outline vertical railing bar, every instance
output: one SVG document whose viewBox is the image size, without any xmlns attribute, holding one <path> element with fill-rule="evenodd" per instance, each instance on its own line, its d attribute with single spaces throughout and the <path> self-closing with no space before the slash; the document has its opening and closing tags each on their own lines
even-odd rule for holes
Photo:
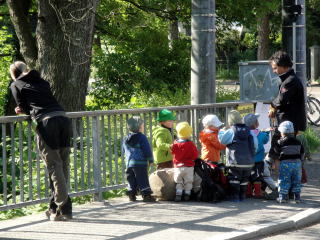
<svg viewBox="0 0 320 240">
<path fill-rule="evenodd" d="M 101 171 L 100 152 L 100 127 L 99 116 L 95 116 L 93 117 L 92 128 L 92 136 L 93 156 L 93 170 L 94 188 L 96 192 L 94 195 L 94 200 L 97 201 L 101 201 L 102 199 L 101 184 Z"/>
<path fill-rule="evenodd" d="M 22 122 L 19 122 L 19 155 L 20 173 L 20 202 L 24 202 L 24 171 L 23 164 L 24 166 L 23 157 L 23 146 L 22 139 L 23 141 L 23 136 L 22 132 L 23 126 Z"/>
<path fill-rule="evenodd" d="M 192 138 L 193 142 L 195 142 L 195 136 L 194 138 L 195 134 L 195 112 L 193 111 L 196 111 L 192 109 L 191 111 L 190 109 L 191 115 L 191 122 L 193 131 Z"/>
<path fill-rule="evenodd" d="M 37 143 L 35 147 L 36 153 L 36 158 L 37 174 L 37 191 L 38 199 L 41 199 L 41 188 L 40 173 L 40 166 L 39 151 Z"/>
<path fill-rule="evenodd" d="M 49 180 L 48 182 L 49 176 L 48 171 L 46 166 L 44 166 L 45 178 L 44 176 L 45 188 L 45 197 L 48 198 L 49 196 Z"/>
<path fill-rule="evenodd" d="M 16 202 L 16 175 L 15 170 L 16 172 L 15 154 L 15 139 L 14 128 L 14 124 L 12 123 L 10 123 L 10 128 L 11 134 L 10 132 L 11 140 L 11 167 L 12 185 L 12 196 L 13 204 L 17 203 Z"/>
<path fill-rule="evenodd" d="M 28 155 L 28 167 L 29 173 L 28 171 L 29 177 L 29 201 L 33 200 L 33 189 L 32 172 L 32 166 L 31 149 L 31 133 L 32 121 L 28 121 L 28 125 L 27 132 L 28 132 L 27 137 Z"/>
<path fill-rule="evenodd" d="M 124 124 L 126 128 L 126 124 L 127 123 L 123 124 L 123 114 L 120 114 L 120 141 L 121 157 L 121 182 L 124 183 L 125 181 L 125 169 L 124 158 L 124 154 L 122 148 L 122 143 L 124 136 L 123 126 Z"/>
<path fill-rule="evenodd" d="M 102 181 L 103 181 L 103 185 L 101 186 L 106 186 L 107 182 L 106 167 L 106 144 L 105 127 L 105 120 L 104 116 L 101 116 L 101 136 L 102 140 L 101 157 L 103 173 L 102 174 L 103 176 Z"/>
<path fill-rule="evenodd" d="M 79 118 L 80 123 L 79 127 L 80 137 L 80 151 L 81 167 L 81 189 L 84 190 L 85 190 L 85 179 L 84 158 L 84 146 L 83 137 L 84 133 L 83 118 Z"/>
<path fill-rule="evenodd" d="M 149 114 L 149 140 L 148 138 L 150 146 L 152 151 L 153 151 L 152 145 L 153 131 L 152 132 L 153 126 L 153 115 L 152 117 L 153 113 L 151 111 Z M 149 169 L 150 173 L 151 172 L 155 171 L 155 167 L 154 166 L 156 165 L 152 166 Z"/>
<path fill-rule="evenodd" d="M 153 118 L 152 116 L 152 112 L 150 112 L 149 115 L 149 142 L 152 149 L 152 138 L 153 136 L 152 129 L 153 125 L 152 127 L 153 121 L 152 123 Z"/>
<path fill-rule="evenodd" d="M 73 120 L 72 118 L 72 124 L 73 142 L 73 155 L 74 161 L 73 161 L 74 179 L 74 192 L 76 192 L 78 191 L 77 176 L 77 143 L 77 132 L 76 128 L 77 120 L 75 117 Z M 71 183 L 71 178 L 70 181 Z"/>
<path fill-rule="evenodd" d="M 110 180 L 109 184 L 112 185 L 113 183 L 112 161 L 112 145 L 111 128 L 111 117 L 112 116 L 108 115 L 108 153 L 109 157 L 108 155 L 109 171 L 109 182 Z"/>
<path fill-rule="evenodd" d="M 117 137 L 117 122 L 116 115 L 114 115 L 114 150 L 115 162 L 114 160 L 115 164 L 115 182 L 118 183 L 119 183 L 118 178 L 118 154 Z"/>
<path fill-rule="evenodd" d="M 86 133 L 87 137 L 86 135 L 87 158 L 87 162 L 88 176 L 88 182 L 87 184 L 89 190 L 91 187 L 91 175 L 90 170 L 91 172 L 90 162 L 91 158 L 90 160 L 90 147 L 91 149 L 90 142 L 90 119 L 87 115 L 86 119 L 87 125 Z"/>
<path fill-rule="evenodd" d="M 7 203 L 7 167 L 6 150 L 6 125 L 4 122 L 2 125 L 2 155 L 3 179 L 2 178 L 3 186 L 3 204 L 6 205 Z"/>
<path fill-rule="evenodd" d="M 148 128 L 146 127 L 147 121 L 146 115 L 147 114 L 143 113 L 143 121 L 145 126 L 144 129 L 144 135 L 146 135 L 147 137 L 148 132 Z"/>
</svg>

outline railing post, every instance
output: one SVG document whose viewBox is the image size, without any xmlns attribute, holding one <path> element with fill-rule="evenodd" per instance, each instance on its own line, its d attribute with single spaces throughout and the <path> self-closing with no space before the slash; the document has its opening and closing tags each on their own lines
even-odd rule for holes
<svg viewBox="0 0 320 240">
<path fill-rule="evenodd" d="M 94 201 L 102 201 L 101 182 L 101 174 L 100 153 L 100 123 L 98 115 L 93 117 L 92 126 L 92 134 L 93 142 L 92 140 L 93 154 L 93 171 L 94 189 L 97 191 L 94 195 Z"/>
</svg>

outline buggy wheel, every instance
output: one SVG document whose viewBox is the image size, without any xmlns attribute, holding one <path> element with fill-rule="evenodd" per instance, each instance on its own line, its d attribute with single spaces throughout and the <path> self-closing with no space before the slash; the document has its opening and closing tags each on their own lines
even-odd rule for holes
<svg viewBox="0 0 320 240">
<path fill-rule="evenodd" d="M 320 126 L 320 102 L 318 99 L 309 96 L 307 100 L 307 118 L 309 123 L 316 126 Z"/>
</svg>

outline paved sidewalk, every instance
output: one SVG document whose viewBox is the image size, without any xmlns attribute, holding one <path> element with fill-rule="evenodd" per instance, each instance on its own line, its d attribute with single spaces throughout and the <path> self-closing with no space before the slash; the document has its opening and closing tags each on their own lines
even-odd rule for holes
<svg viewBox="0 0 320 240">
<path fill-rule="evenodd" d="M 306 202 L 299 204 L 291 203 L 279 205 L 274 201 L 267 201 L 251 199 L 241 203 L 223 202 L 216 204 L 193 202 L 178 203 L 170 202 L 144 203 L 140 201 L 133 203 L 128 202 L 126 198 L 118 198 L 105 203 L 93 203 L 75 207 L 73 220 L 68 222 L 48 222 L 43 213 L 0 222 L 0 239 L 95 239 L 137 239 L 167 240 L 180 239 L 188 240 L 209 239 L 223 239 L 222 235 L 235 231 L 244 232 L 247 227 L 273 223 L 286 219 L 307 209 L 320 207 L 320 192 L 319 186 L 320 160 L 314 160 L 306 163 L 309 176 L 309 183 L 303 189 L 302 197 Z"/>
</svg>

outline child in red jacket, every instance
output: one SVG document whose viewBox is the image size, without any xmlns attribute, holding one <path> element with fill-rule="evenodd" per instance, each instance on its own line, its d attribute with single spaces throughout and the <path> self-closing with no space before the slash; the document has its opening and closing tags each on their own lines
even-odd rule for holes
<svg viewBox="0 0 320 240">
<path fill-rule="evenodd" d="M 172 146 L 173 161 L 174 167 L 174 180 L 176 183 L 176 194 L 175 201 L 179 202 L 182 198 L 183 191 L 185 192 L 184 199 L 186 201 L 190 200 L 190 196 L 193 182 L 194 172 L 194 161 L 198 156 L 198 151 L 194 143 L 190 139 L 192 133 L 192 129 L 190 125 L 186 122 L 180 122 L 176 127 L 178 138 L 179 139 L 175 140 Z"/>
</svg>

